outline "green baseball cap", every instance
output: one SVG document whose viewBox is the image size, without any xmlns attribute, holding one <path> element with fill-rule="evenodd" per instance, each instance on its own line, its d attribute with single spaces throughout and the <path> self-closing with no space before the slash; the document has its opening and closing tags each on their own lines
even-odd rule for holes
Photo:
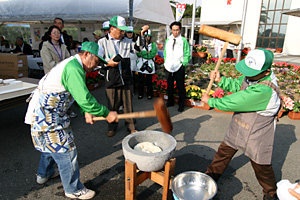
<svg viewBox="0 0 300 200">
<path fill-rule="evenodd" d="M 94 42 L 86 42 L 82 43 L 82 45 L 81 50 L 90 52 L 91 53 L 95 55 L 100 58 L 100 59 L 104 64 L 108 64 L 103 58 L 104 53 L 104 49 L 102 48 L 103 47 Z"/>
<path fill-rule="evenodd" d="M 124 18 L 120 16 L 115 16 L 111 18 L 110 21 L 110 25 L 118 28 L 121 30 L 125 31 L 129 28 L 126 26 L 126 22 Z"/>
<path fill-rule="evenodd" d="M 250 50 L 245 59 L 236 64 L 236 69 L 241 73 L 246 76 L 251 77 L 253 77 L 270 68 L 271 68 L 274 56 L 273 52 L 270 51 L 265 49 L 260 48 L 258 49 Z"/>
</svg>

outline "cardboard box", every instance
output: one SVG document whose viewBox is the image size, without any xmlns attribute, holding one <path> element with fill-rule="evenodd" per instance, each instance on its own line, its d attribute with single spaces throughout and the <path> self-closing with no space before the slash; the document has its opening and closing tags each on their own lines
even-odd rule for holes
<svg viewBox="0 0 300 200">
<path fill-rule="evenodd" d="M 28 69 L 27 56 L 28 55 L 20 54 L 14 54 L 4 53 L 0 53 L 0 70 L 26 70 Z"/>
<path fill-rule="evenodd" d="M 28 69 L 22 70 L 4 70 L 0 69 L 0 78 L 3 79 L 9 79 L 13 78 L 16 79 L 24 77 L 28 77 Z"/>
</svg>

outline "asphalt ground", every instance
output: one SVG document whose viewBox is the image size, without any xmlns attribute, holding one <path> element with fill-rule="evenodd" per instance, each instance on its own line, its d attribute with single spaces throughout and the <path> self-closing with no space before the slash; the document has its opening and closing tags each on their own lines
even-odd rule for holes
<svg viewBox="0 0 300 200">
<path fill-rule="evenodd" d="M 11 199 L 66 199 L 60 178 L 50 179 L 45 185 L 37 185 L 35 176 L 38 166 L 40 153 L 34 149 L 31 139 L 29 126 L 23 123 L 27 105 L 26 104 L 1 112 L 0 119 L 1 132 L 0 149 L 1 154 L 0 165 L 0 200 Z M 92 125 L 85 123 L 84 117 L 79 114 L 78 109 L 73 109 L 79 115 L 71 120 L 71 125 L 74 133 L 78 154 L 78 160 L 81 174 L 80 178 L 87 188 L 95 190 L 97 194 L 94 199 L 105 200 L 117 200 L 124 199 L 125 193 L 125 162 L 122 150 L 122 140 L 129 134 L 123 120 L 120 120 L 117 134 L 110 138 L 106 136 L 107 126 L 106 121 L 99 121 Z M 228 128 L 231 118 L 231 114 L 221 113 L 211 110 L 205 110 L 194 108 L 186 108 L 181 114 L 177 111 L 178 105 L 169 108 L 174 129 L 171 134 L 177 141 L 177 147 L 173 155 L 176 159 L 175 175 L 185 171 L 197 171 L 204 172 L 211 161 Z M 299 179 L 299 156 L 300 144 L 299 139 L 300 125 L 299 121 L 289 119 L 285 114 L 277 124 L 272 161 L 277 181 L 288 178 L 292 183 Z M 233 199 L 238 200 L 250 200 L 263 199 L 262 189 L 256 180 L 255 176 L 248 158 L 238 151 L 218 183 L 218 192 L 214 199 L 221 200 Z M 137 187 L 137 200 L 157 200 L 162 198 L 162 187 L 148 179 Z M 137 130 L 161 130 L 159 122 L 156 118 L 137 119 Z M 137 94 L 134 98 L 134 111 L 152 110 L 154 99 L 150 100 L 144 98 L 138 101 Z M 107 105 L 103 86 L 91 92 L 99 102 Z"/>
</svg>

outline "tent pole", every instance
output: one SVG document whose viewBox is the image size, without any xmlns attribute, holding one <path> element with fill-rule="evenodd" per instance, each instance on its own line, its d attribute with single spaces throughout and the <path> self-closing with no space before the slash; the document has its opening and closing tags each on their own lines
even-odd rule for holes
<svg viewBox="0 0 300 200">
<path fill-rule="evenodd" d="M 197 0 L 194 0 L 193 7 L 192 23 L 191 32 L 190 43 L 189 41 L 190 45 L 190 51 L 191 55 L 192 53 L 194 42 L 193 43 L 194 37 L 194 32 L 195 20 L 196 8 L 196 4 Z"/>
<path fill-rule="evenodd" d="M 243 13 L 242 19 L 241 30 L 241 38 L 242 36 L 240 43 L 240 45 L 238 47 L 237 58 L 236 63 L 240 61 L 241 57 L 241 51 L 243 50 L 244 46 L 243 44 L 244 30 L 246 17 L 247 9 L 248 0 L 244 0 Z"/>
<path fill-rule="evenodd" d="M 133 0 L 129 0 L 129 16 L 130 26 L 133 26 Z"/>
</svg>

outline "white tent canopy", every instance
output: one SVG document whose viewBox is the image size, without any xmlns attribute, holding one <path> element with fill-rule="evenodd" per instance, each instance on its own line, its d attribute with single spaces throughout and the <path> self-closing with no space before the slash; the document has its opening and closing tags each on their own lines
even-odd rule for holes
<svg viewBox="0 0 300 200">
<path fill-rule="evenodd" d="M 102 0 L 52 0 L 48 1 L 42 0 L 0 0 L 0 22 L 5 23 L 35 23 L 39 22 L 42 23 L 52 21 L 56 17 L 62 18 L 67 22 L 102 22 L 108 20 L 115 15 L 119 15 L 125 18 L 129 18 L 129 0 L 110 0 L 106 1 Z M 152 22 L 162 24 L 169 24 L 175 20 L 170 5 L 169 0 L 133 0 L 133 16 L 134 20 Z"/>
</svg>

